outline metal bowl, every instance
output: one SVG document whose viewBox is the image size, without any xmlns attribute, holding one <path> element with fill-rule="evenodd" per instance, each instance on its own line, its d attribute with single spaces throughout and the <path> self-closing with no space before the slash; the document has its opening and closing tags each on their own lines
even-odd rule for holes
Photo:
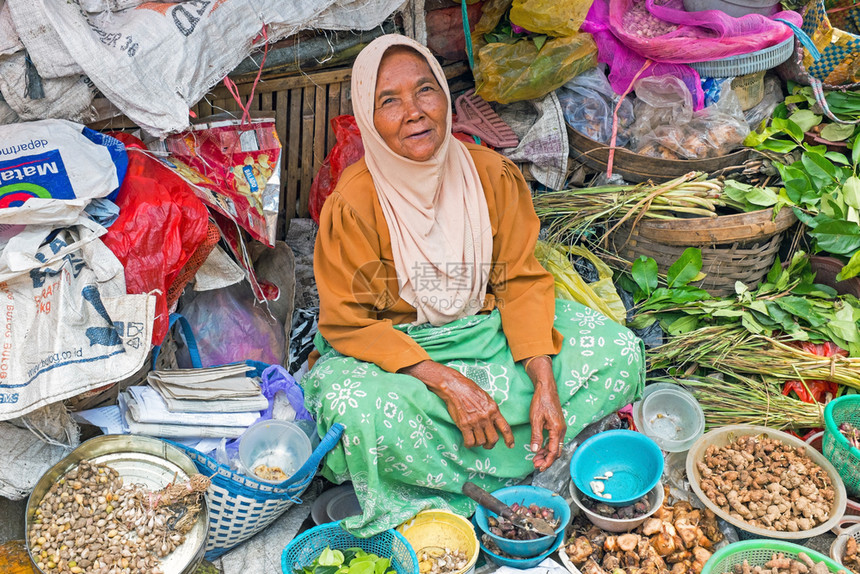
<svg viewBox="0 0 860 574">
<path fill-rule="evenodd" d="M 37 483 L 27 502 L 25 525 L 26 544 L 34 571 L 47 574 L 37 566 L 38 560 L 31 553 L 30 528 L 37 508 L 52 485 L 68 472 L 75 468 L 84 460 L 94 463 L 106 464 L 118 472 L 124 484 L 133 483 L 140 484 L 152 490 L 159 490 L 174 481 L 182 481 L 199 472 L 190 458 L 177 448 L 159 439 L 129 435 L 106 435 L 96 437 L 85 442 L 46 472 Z M 204 497 L 198 520 L 187 534 L 185 542 L 169 555 L 159 562 L 165 574 L 191 574 L 202 561 L 206 543 L 209 521 L 208 508 Z"/>
</svg>

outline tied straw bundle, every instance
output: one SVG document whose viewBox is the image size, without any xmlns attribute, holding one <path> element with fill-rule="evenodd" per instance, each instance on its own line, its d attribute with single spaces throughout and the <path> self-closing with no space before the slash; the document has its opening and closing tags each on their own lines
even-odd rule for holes
<svg viewBox="0 0 860 574">
<path fill-rule="evenodd" d="M 740 325 L 706 326 L 671 338 L 670 342 L 648 352 L 653 369 L 690 368 L 697 366 L 735 376 L 739 373 L 761 376 L 765 381 L 774 383 L 791 380 L 828 380 L 860 390 L 860 357 L 845 357 L 841 356 L 825 357 L 810 353 L 787 343 L 792 341 L 786 337 L 771 337 L 751 333 Z"/>
<path fill-rule="evenodd" d="M 724 186 L 720 180 L 709 180 L 704 172 L 692 172 L 662 184 L 643 183 L 638 185 L 606 186 L 558 191 L 540 194 L 533 198 L 535 210 L 541 220 L 550 221 L 550 237 L 556 241 L 568 237 L 574 241 L 587 237 L 592 233 L 595 226 L 618 220 L 612 227 L 605 232 L 601 240 L 605 240 L 612 232 L 631 217 L 635 217 L 634 225 L 643 217 L 658 219 L 677 219 L 676 214 L 691 215 L 702 217 L 717 217 L 716 209 L 720 207 L 733 206 L 734 202 L 723 195 Z"/>
<path fill-rule="evenodd" d="M 732 425 L 746 424 L 761 425 L 781 430 L 788 429 L 819 428 L 823 426 L 823 407 L 819 404 L 803 402 L 780 393 L 778 387 L 756 378 L 750 378 L 739 375 L 724 378 L 712 376 L 699 376 L 691 375 L 683 379 L 663 378 L 649 379 L 649 382 L 673 383 L 689 388 L 702 408 L 705 415 L 706 430 Z"/>
</svg>

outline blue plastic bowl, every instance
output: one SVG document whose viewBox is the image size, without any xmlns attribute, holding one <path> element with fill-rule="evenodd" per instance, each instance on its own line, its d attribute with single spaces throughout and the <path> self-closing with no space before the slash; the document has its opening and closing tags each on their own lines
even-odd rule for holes
<svg viewBox="0 0 860 574">
<path fill-rule="evenodd" d="M 584 442 L 575 450 L 570 463 L 571 478 L 581 493 L 611 506 L 621 506 L 629 504 L 648 493 L 655 486 L 662 476 L 664 464 L 663 454 L 655 442 L 643 434 L 628 430 L 610 430 L 595 435 Z M 605 493 L 611 494 L 612 499 L 605 499 L 594 495 L 589 483 L 597 476 L 603 476 L 608 471 L 612 471 L 612 477 L 605 481 Z"/>
<path fill-rule="evenodd" d="M 555 518 L 561 520 L 555 531 L 557 535 L 563 533 L 571 518 L 570 508 L 564 498 L 546 489 L 533 486 L 513 486 L 500 489 L 492 493 L 497 499 L 509 506 L 514 503 L 522 504 L 527 506 L 533 503 L 553 510 Z M 478 505 L 475 514 L 475 522 L 479 531 L 487 534 L 498 546 L 500 550 L 513 556 L 529 558 L 537 556 L 543 553 L 554 544 L 556 537 L 546 536 L 537 539 L 521 541 L 513 540 L 498 536 L 490 532 L 487 517 L 497 515 Z M 522 569 L 527 566 L 517 566 Z"/>
<path fill-rule="evenodd" d="M 516 559 L 507 558 L 499 556 L 487 550 L 485 546 L 481 544 L 481 549 L 485 554 L 489 560 L 499 566 L 506 566 L 518 569 L 529 569 L 535 567 L 552 554 L 560 547 L 564 539 L 564 533 L 562 532 L 554 539 L 550 547 L 547 551 L 540 555 L 532 558 Z"/>
</svg>

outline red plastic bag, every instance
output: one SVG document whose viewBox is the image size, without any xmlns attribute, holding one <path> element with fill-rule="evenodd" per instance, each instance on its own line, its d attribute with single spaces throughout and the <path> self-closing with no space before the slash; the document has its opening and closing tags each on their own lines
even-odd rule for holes
<svg viewBox="0 0 860 574">
<path fill-rule="evenodd" d="M 806 385 L 798 380 L 791 380 L 784 383 L 782 394 L 788 396 L 793 391 L 799 400 L 806 403 L 819 403 L 823 404 L 836 397 L 839 389 L 837 383 L 824 380 L 805 380 Z M 808 342 L 801 342 L 794 344 L 805 352 L 824 357 L 848 357 L 848 352 L 831 342 L 820 344 Z"/>
<path fill-rule="evenodd" d="M 309 209 L 312 219 L 319 224 L 319 218 L 324 202 L 334 189 L 344 170 L 364 156 L 364 150 L 359 129 L 352 115 L 342 115 L 331 119 L 330 123 L 336 138 L 336 142 L 317 174 L 312 183 L 309 196 Z"/>
<path fill-rule="evenodd" d="M 125 267 L 126 291 L 131 294 L 156 292 L 157 300 L 152 342 L 157 345 L 162 342 L 168 330 L 168 312 L 166 298 L 168 289 L 191 256 L 206 237 L 209 217 L 207 209 L 185 181 L 164 165 L 146 153 L 141 141 L 125 134 L 115 136 L 127 145 L 129 163 L 126 175 L 115 202 L 120 207 L 120 215 L 102 239 Z"/>
</svg>

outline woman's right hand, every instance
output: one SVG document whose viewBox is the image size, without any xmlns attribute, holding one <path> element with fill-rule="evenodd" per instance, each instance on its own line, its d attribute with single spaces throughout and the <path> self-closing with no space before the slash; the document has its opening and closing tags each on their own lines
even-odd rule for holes
<svg viewBox="0 0 860 574">
<path fill-rule="evenodd" d="M 462 432 L 466 448 L 481 446 L 487 449 L 492 449 L 498 441 L 500 434 L 508 448 L 514 447 L 514 439 L 510 427 L 493 399 L 473 381 L 463 375 L 458 371 L 434 361 L 426 360 L 401 369 L 397 372 L 412 376 L 423 382 L 427 387 L 444 401 L 454 422 Z"/>
</svg>

